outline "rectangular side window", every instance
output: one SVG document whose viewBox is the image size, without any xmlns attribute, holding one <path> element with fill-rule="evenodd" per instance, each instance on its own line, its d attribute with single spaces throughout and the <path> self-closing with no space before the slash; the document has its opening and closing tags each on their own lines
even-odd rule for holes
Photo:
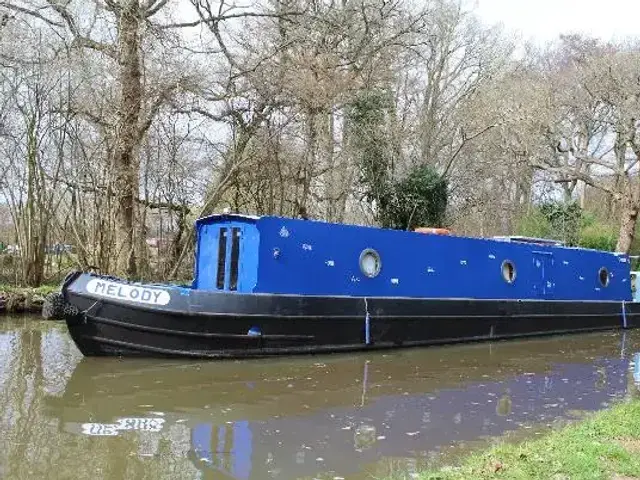
<svg viewBox="0 0 640 480">
<path fill-rule="evenodd" d="M 225 279 L 226 256 L 227 234 L 227 228 L 220 228 L 219 235 L 218 255 L 217 270 L 217 278 L 216 287 L 219 289 L 224 289 Z"/>
<path fill-rule="evenodd" d="M 237 290 L 239 269 L 240 240 L 240 236 L 241 232 L 240 228 L 232 228 L 232 244 L 231 249 L 230 272 L 230 276 L 229 289 L 234 291 Z"/>
</svg>

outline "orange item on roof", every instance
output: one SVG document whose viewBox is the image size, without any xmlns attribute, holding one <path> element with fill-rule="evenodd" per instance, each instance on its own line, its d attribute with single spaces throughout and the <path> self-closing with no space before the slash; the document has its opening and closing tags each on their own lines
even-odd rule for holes
<svg viewBox="0 0 640 480">
<path fill-rule="evenodd" d="M 432 234 L 445 235 L 450 235 L 451 231 L 447 229 L 443 228 L 420 227 L 419 227 L 414 230 L 414 231 L 418 233 Z"/>
</svg>

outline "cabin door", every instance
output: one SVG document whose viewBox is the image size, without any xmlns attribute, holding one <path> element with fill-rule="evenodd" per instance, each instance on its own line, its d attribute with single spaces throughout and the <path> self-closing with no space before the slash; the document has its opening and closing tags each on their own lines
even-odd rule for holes
<svg viewBox="0 0 640 480">
<path fill-rule="evenodd" d="M 240 244 L 242 233 L 242 226 L 233 224 L 224 224 L 219 228 L 218 243 L 218 249 L 216 279 L 216 288 L 220 290 L 237 290 L 239 267 Z"/>
<path fill-rule="evenodd" d="M 255 265 L 253 269 L 254 273 L 249 272 L 249 276 L 243 274 L 240 261 L 246 246 L 245 235 L 247 231 L 251 232 L 255 231 L 255 226 L 245 224 L 239 223 L 223 223 L 204 226 L 199 248 L 198 288 L 209 290 L 242 291 L 242 280 L 251 280 L 255 275 Z M 257 253 L 248 256 L 254 258 Z M 257 237 L 253 234 L 252 238 Z"/>
<path fill-rule="evenodd" d="M 554 260 L 552 252 L 533 251 L 534 280 L 534 290 L 537 297 L 549 297 L 553 295 L 554 284 L 552 276 L 552 269 Z"/>
</svg>

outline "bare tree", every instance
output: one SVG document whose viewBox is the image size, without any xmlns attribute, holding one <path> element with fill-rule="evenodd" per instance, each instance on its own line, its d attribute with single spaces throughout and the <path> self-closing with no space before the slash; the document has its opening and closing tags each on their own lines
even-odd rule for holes
<svg viewBox="0 0 640 480">
<path fill-rule="evenodd" d="M 56 210 L 60 197 L 57 187 L 60 183 L 63 160 L 62 153 L 68 140 L 65 132 L 69 117 L 58 113 L 67 105 L 69 98 L 67 94 L 68 76 L 57 68 L 58 64 L 51 55 L 51 51 L 40 36 L 34 46 L 35 52 L 31 62 L 5 69 L 0 74 L 0 79 L 9 95 L 5 98 L 13 113 L 6 115 L 0 143 L 3 153 L 2 168 L 7 172 L 3 176 L 7 181 L 0 185 L 0 191 L 8 202 L 14 225 L 22 266 L 21 270 L 22 282 L 31 285 L 39 285 L 44 279 L 47 241 L 50 237 Z"/>
<path fill-rule="evenodd" d="M 530 157 L 533 166 L 551 174 L 554 181 L 561 184 L 567 198 L 573 197 L 577 186 L 581 184 L 606 192 L 615 204 L 620 223 L 617 251 L 628 252 L 633 241 L 640 202 L 640 184 L 637 174 L 640 149 L 639 131 L 640 95 L 636 74 L 640 61 L 640 50 L 634 44 L 600 44 L 588 39 L 573 36 L 564 38 L 558 52 L 545 53 L 546 59 L 557 57 L 552 61 L 547 61 L 540 79 L 546 86 L 531 82 L 529 86 L 543 91 L 547 111 L 533 121 L 541 135 L 534 141 L 538 146 L 536 153 Z"/>
<path fill-rule="evenodd" d="M 145 41 L 149 40 L 152 33 L 163 26 L 153 24 L 154 18 L 168 5 L 166 0 L 145 1 L 133 0 L 123 0 L 79 5 L 51 1 L 38 3 L 30 2 L 3 3 L 0 7 L 19 15 L 25 15 L 43 22 L 66 39 L 70 48 L 88 50 L 96 53 L 111 66 L 115 68 L 116 106 L 108 115 L 112 118 L 105 118 L 88 106 L 74 105 L 74 112 L 103 125 L 110 142 L 107 161 L 110 167 L 109 184 L 105 186 L 106 192 L 114 197 L 116 257 L 116 270 L 134 276 L 137 271 L 137 253 L 136 232 L 138 225 L 136 218 L 139 200 L 139 149 L 150 126 L 162 105 L 172 97 L 173 93 L 187 82 L 187 75 L 176 75 L 162 83 L 148 84 L 144 62 Z"/>
</svg>

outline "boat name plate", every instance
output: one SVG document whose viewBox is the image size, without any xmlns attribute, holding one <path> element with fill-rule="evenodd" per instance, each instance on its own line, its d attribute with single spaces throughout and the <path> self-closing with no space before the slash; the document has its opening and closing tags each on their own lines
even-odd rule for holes
<svg viewBox="0 0 640 480">
<path fill-rule="evenodd" d="M 147 304 L 160 305 L 167 305 L 170 301 L 170 294 L 165 290 L 135 285 L 131 285 L 98 279 L 92 279 L 87 284 L 86 289 L 89 293 L 100 296 Z"/>
</svg>

